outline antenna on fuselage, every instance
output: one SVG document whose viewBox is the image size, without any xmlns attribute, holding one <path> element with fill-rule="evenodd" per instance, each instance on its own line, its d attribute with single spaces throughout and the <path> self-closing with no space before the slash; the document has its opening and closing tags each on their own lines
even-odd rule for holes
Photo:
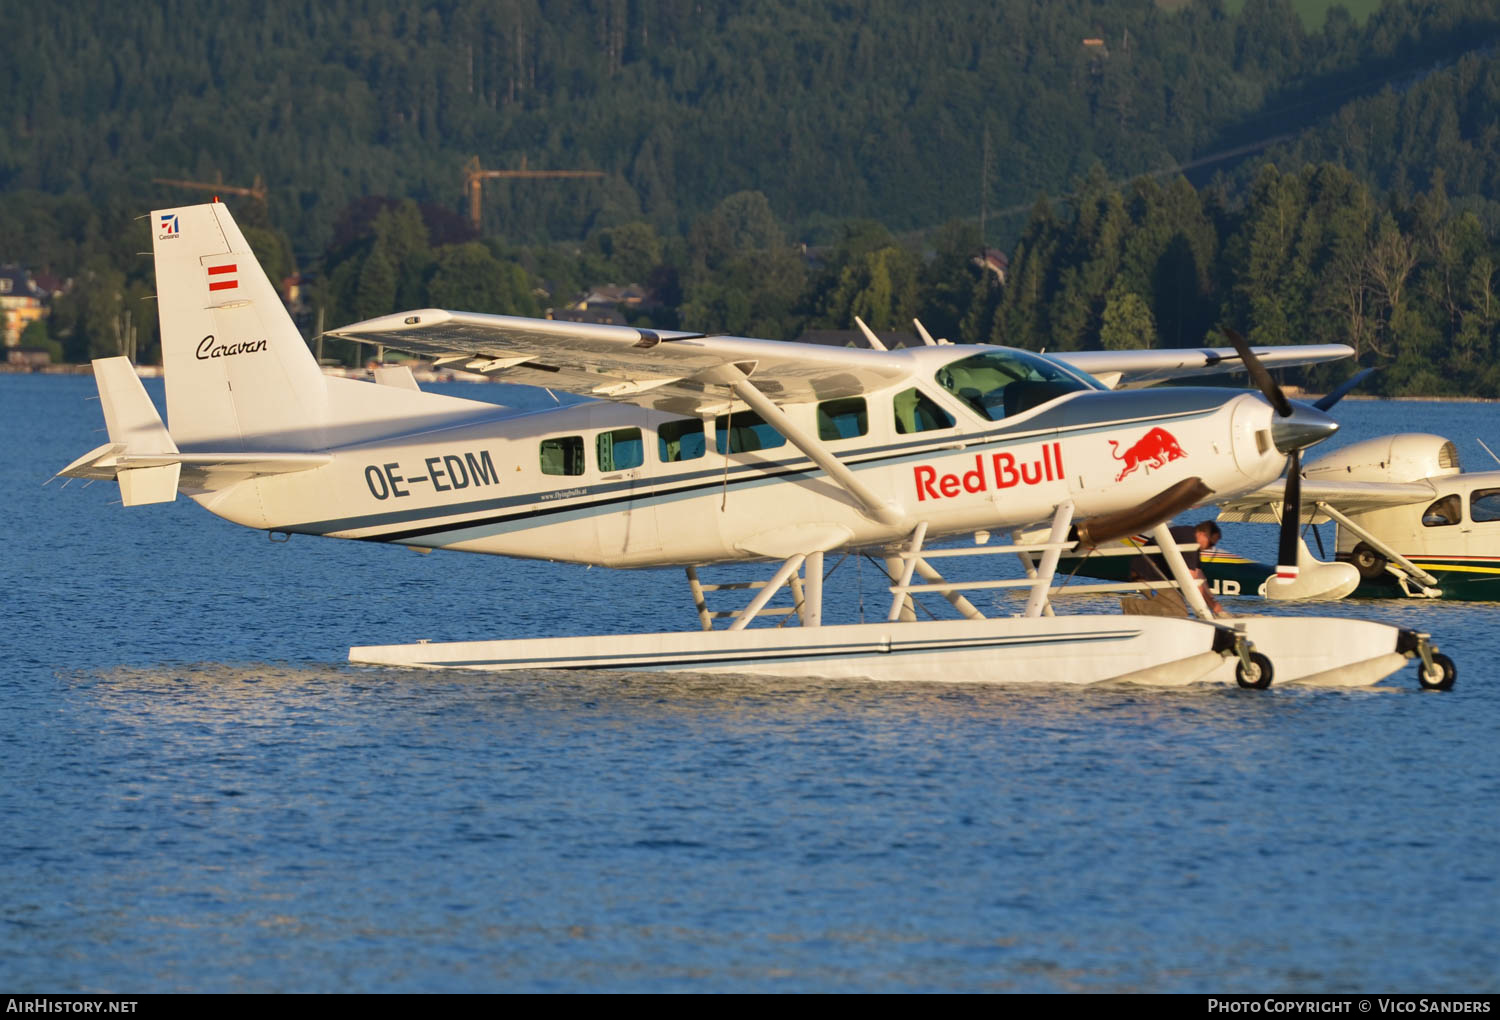
<svg viewBox="0 0 1500 1020">
<path fill-rule="evenodd" d="M 875 350 L 882 351 L 887 351 L 888 349 L 879 339 L 860 317 L 856 315 L 854 318 L 855 323 L 866 339 L 870 347 Z"/>
<path fill-rule="evenodd" d="M 914 318 L 912 321 L 920 337 L 927 346 L 951 345 L 951 342 L 945 338 L 934 339 L 930 333 L 920 321 L 919 319 Z"/>
<path fill-rule="evenodd" d="M 1500 456 L 1498 456 L 1485 444 L 1483 440 L 1476 437 L 1476 441 L 1499 465 L 1500 463 Z"/>
</svg>

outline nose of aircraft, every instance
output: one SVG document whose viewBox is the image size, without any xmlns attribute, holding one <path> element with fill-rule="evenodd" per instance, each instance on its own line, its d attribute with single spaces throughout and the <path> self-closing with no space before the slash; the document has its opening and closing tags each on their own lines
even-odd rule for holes
<svg viewBox="0 0 1500 1020">
<path fill-rule="evenodd" d="M 1279 451 L 1287 454 L 1313 445 L 1331 436 L 1339 427 L 1338 423 L 1324 412 L 1303 403 L 1292 402 L 1292 415 L 1285 417 L 1273 417 L 1270 429 L 1272 442 Z"/>
</svg>

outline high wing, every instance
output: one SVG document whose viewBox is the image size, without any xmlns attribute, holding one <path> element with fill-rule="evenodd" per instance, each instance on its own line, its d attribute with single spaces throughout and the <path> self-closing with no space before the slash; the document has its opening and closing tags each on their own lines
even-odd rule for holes
<svg viewBox="0 0 1500 1020">
<path fill-rule="evenodd" d="M 1180 349 L 1068 352 L 1049 355 L 1087 373 L 1116 389 L 1140 388 L 1166 380 L 1246 371 L 1244 364 L 1233 348 Z M 1341 343 L 1282 347 L 1257 347 L 1251 349 L 1267 368 L 1280 368 L 1338 360 L 1353 356 L 1354 349 Z"/>
<path fill-rule="evenodd" d="M 1304 518 L 1315 524 L 1326 523 L 1330 518 L 1319 510 L 1315 504 L 1322 502 L 1345 514 L 1358 514 L 1369 510 L 1430 501 L 1438 495 L 1436 488 L 1426 481 L 1401 483 L 1387 482 L 1332 482 L 1304 480 L 1301 485 L 1301 499 Z M 1280 519 L 1271 506 L 1284 500 L 1284 478 L 1254 491 L 1220 502 L 1220 521 L 1235 523 L 1278 523 Z"/>
<path fill-rule="evenodd" d="M 382 345 L 434 359 L 439 363 L 487 374 L 501 373 L 504 380 L 689 415 L 711 413 L 732 399 L 726 386 L 706 379 L 724 366 L 738 366 L 758 390 L 777 402 L 819 401 L 861 394 L 897 383 L 911 370 L 903 357 L 875 351 L 631 327 L 427 309 L 367 320 L 328 332 L 329 336 Z"/>
</svg>

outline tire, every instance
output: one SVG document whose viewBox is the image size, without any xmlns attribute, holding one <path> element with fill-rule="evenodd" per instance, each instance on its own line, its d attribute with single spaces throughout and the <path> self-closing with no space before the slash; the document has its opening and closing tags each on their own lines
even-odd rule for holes
<svg viewBox="0 0 1500 1020">
<path fill-rule="evenodd" d="M 1378 579 L 1384 575 L 1386 571 L 1387 560 L 1365 543 L 1361 542 L 1355 546 L 1350 555 L 1349 560 L 1356 568 L 1364 580 L 1371 581 Z"/>
<path fill-rule="evenodd" d="M 1431 658 L 1438 675 L 1435 680 L 1431 680 L 1419 660 L 1418 673 L 1419 685 L 1425 690 L 1439 690 L 1444 691 L 1451 690 L 1456 679 L 1456 666 L 1450 657 L 1442 653 L 1434 653 Z"/>
<path fill-rule="evenodd" d="M 1235 674 L 1237 683 L 1241 688 L 1263 690 L 1269 687 L 1273 679 L 1274 671 L 1270 660 L 1262 653 L 1251 651 L 1249 656 L 1252 664 L 1252 670 L 1248 673 L 1243 662 L 1237 664 Z"/>
</svg>

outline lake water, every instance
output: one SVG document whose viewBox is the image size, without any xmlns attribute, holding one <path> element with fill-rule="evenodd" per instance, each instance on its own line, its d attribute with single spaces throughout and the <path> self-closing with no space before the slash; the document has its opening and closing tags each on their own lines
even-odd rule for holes
<svg viewBox="0 0 1500 1020">
<path fill-rule="evenodd" d="M 189 502 L 122 509 L 114 484 L 40 483 L 105 437 L 91 379 L 0 375 L 1 490 L 12 509 L 0 577 L 10 601 L 0 689 L 0 988 L 19 991 L 729 991 L 738 990 L 1215 991 L 1495 991 L 1500 973 L 1500 784 L 1497 604 L 1343 604 L 1322 610 L 1430 629 L 1461 670 L 1454 692 L 1420 693 L 1409 670 L 1372 691 L 970 687 L 580 673 L 491 674 L 371 669 L 343 663 L 349 643 L 695 627 L 680 571 L 619 573 L 298 537 L 284 546 L 218 520 Z M 1393 430 L 1429 430 L 1454 438 L 1468 467 L 1489 463 L 1476 438 L 1500 450 L 1500 406 L 1346 400 L 1337 444 Z M 849 602 L 835 621 L 885 609 L 871 566 L 850 559 L 829 585 Z M 1271 529 L 1231 527 L 1228 545 L 1271 557 Z M 513 399 L 516 390 L 458 386 L 460 395 Z"/>
</svg>

